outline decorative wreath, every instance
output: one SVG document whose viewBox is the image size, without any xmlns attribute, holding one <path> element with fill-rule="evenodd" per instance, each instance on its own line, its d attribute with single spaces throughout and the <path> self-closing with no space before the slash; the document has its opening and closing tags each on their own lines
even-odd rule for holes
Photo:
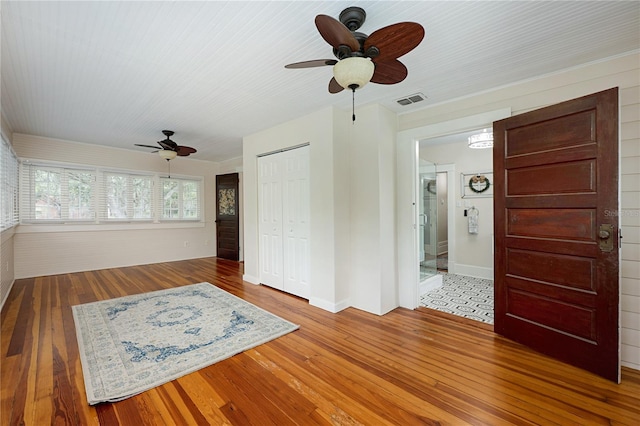
<svg viewBox="0 0 640 426">
<path fill-rule="evenodd" d="M 469 183 L 469 187 L 472 192 L 477 193 L 482 193 L 488 190 L 490 186 L 490 180 L 486 176 L 482 175 L 477 175 L 470 178 Z M 474 185 L 479 184 L 484 184 L 484 186 L 479 188 Z"/>
</svg>

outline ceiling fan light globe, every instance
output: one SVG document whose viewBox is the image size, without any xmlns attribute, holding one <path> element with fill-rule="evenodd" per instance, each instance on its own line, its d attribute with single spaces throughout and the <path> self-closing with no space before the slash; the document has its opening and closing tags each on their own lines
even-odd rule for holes
<svg viewBox="0 0 640 426">
<path fill-rule="evenodd" d="M 176 158 L 177 154 L 177 152 L 169 150 L 161 150 L 157 152 L 159 153 L 159 154 L 163 159 L 170 160 Z"/>
<path fill-rule="evenodd" d="M 361 57 L 350 57 L 341 60 L 334 65 L 333 69 L 334 77 L 340 86 L 346 89 L 349 89 L 353 87 L 361 88 L 371 80 L 375 70 L 375 65 L 369 58 Z"/>
</svg>

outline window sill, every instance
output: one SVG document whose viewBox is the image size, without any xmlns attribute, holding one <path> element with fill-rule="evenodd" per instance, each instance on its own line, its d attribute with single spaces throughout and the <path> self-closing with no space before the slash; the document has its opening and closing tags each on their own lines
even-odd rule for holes
<svg viewBox="0 0 640 426">
<path fill-rule="evenodd" d="M 46 224 L 21 224 L 15 228 L 15 233 L 19 234 L 24 233 L 37 233 L 74 232 L 84 232 L 124 230 L 154 230 L 165 229 L 188 228 L 202 228 L 206 225 L 204 221 L 168 221 L 159 223 L 143 222 L 123 222 L 103 223 L 99 224 L 91 223 L 76 224 L 72 223 Z"/>
</svg>

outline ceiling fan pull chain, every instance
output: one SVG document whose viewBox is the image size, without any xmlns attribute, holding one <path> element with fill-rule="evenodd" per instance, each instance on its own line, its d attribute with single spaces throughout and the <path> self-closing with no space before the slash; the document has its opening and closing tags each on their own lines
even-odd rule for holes
<svg viewBox="0 0 640 426">
<path fill-rule="evenodd" d="M 355 87 L 352 87 L 352 124 L 356 123 L 355 122 L 356 117 L 355 114 Z"/>
</svg>

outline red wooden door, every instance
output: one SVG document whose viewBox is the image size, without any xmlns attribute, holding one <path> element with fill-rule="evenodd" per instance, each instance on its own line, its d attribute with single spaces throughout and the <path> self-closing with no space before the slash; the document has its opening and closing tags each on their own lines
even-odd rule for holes
<svg viewBox="0 0 640 426">
<path fill-rule="evenodd" d="M 609 90 L 498 121 L 494 125 L 495 309 L 494 331 L 539 351 L 617 382 L 619 378 L 619 319 L 618 200 L 618 89 Z"/>
<path fill-rule="evenodd" d="M 238 173 L 230 173 L 232 174 L 216 175 L 216 225 L 217 257 L 233 260 L 239 260 L 239 238 L 238 181 L 239 183 Z"/>
</svg>

